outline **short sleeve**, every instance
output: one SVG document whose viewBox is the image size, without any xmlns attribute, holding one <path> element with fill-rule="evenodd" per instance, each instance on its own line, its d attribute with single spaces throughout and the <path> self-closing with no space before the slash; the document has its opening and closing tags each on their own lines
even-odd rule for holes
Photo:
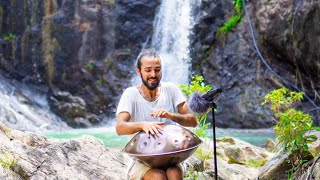
<svg viewBox="0 0 320 180">
<path fill-rule="evenodd" d="M 176 85 L 172 83 L 171 86 L 173 101 L 175 107 L 176 109 L 178 105 L 186 101 L 186 99 L 184 95 L 183 95 L 181 91 L 177 86 L 178 85 Z"/>
<path fill-rule="evenodd" d="M 128 112 L 131 116 L 132 114 L 132 109 L 133 107 L 129 89 L 126 89 L 123 93 L 121 97 L 117 108 L 116 115 L 117 115 L 122 112 Z"/>
</svg>

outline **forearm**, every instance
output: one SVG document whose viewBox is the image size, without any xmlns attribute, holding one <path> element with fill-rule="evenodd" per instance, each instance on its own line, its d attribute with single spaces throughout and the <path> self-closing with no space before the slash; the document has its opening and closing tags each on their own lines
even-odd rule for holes
<svg viewBox="0 0 320 180">
<path fill-rule="evenodd" d="M 170 119 L 175 122 L 183 126 L 194 127 L 198 126 L 197 125 L 197 120 L 194 114 L 185 114 L 173 113 L 169 113 L 169 119 Z"/>
<path fill-rule="evenodd" d="M 128 122 L 122 121 L 124 122 L 118 122 L 116 126 L 116 133 L 119 135 L 129 135 L 133 134 L 142 130 L 142 122 Z"/>
</svg>

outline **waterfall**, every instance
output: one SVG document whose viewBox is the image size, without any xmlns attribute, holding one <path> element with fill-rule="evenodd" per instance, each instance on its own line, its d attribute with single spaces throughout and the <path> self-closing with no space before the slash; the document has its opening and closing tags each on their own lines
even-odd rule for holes
<svg viewBox="0 0 320 180">
<path fill-rule="evenodd" d="M 163 69 L 163 73 L 162 80 L 177 83 L 188 83 L 189 70 L 190 58 L 190 35 L 192 35 L 192 30 L 195 24 L 195 15 L 200 8 L 201 0 L 162 0 L 158 14 L 156 16 L 154 23 L 154 32 L 152 40 L 152 47 L 156 49 L 160 54 L 162 62 Z"/>
<path fill-rule="evenodd" d="M 182 83 L 186 84 L 188 83 L 190 60 L 190 35 L 192 35 L 192 30 L 196 22 L 196 16 L 199 12 L 201 4 L 201 0 L 162 0 L 159 10 L 154 20 L 154 33 L 152 37 L 151 47 L 157 50 L 160 54 L 162 66 L 162 81 L 166 81 L 173 82 L 178 84 Z M 140 77 L 135 76 L 132 81 L 133 84 L 137 84 L 141 83 Z"/>
</svg>

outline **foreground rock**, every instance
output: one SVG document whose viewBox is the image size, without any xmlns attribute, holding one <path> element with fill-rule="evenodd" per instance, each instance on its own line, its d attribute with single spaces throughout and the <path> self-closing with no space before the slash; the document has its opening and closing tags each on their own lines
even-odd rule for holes
<svg viewBox="0 0 320 180">
<path fill-rule="evenodd" d="M 42 136 L 10 129 L 0 122 L 0 179 L 16 180 L 23 179 L 101 179 L 126 179 L 126 171 L 130 158 L 118 150 L 110 149 L 104 146 L 101 141 L 91 136 L 84 136 L 80 138 L 71 140 L 50 140 Z M 219 179 L 228 180 L 240 179 L 245 180 L 264 179 L 287 179 L 288 171 L 290 168 L 286 160 L 289 155 L 274 154 L 263 149 L 237 139 L 226 137 L 217 140 L 218 174 Z M 185 179 L 213 179 L 215 173 L 212 152 L 213 146 L 211 140 L 205 140 L 203 145 L 199 148 L 195 154 L 186 161 L 188 169 Z M 313 159 L 303 165 L 302 170 L 295 173 L 294 176 L 297 179 L 305 179 L 308 177 L 315 179 L 320 179 L 320 160 Z M 308 147 L 315 157 L 319 155 L 320 139 Z M 320 133 L 317 131 L 312 133 L 320 137 Z"/>
<path fill-rule="evenodd" d="M 91 179 L 126 179 L 126 172 L 128 163 L 130 158 L 121 152 L 117 150 L 110 149 L 104 146 L 100 140 L 90 136 L 84 136 L 80 138 L 71 140 L 49 140 L 42 136 L 10 129 L 0 122 L 0 179 Z M 254 146 L 245 142 L 231 138 L 224 138 L 218 141 L 217 154 L 218 152 L 218 174 L 221 179 L 255 179 L 261 166 L 251 166 L 250 162 L 257 161 L 265 161 L 273 155 L 263 149 Z M 185 179 L 205 178 L 210 179 L 214 177 L 214 163 L 212 154 L 209 153 L 212 151 L 212 142 L 206 140 L 200 150 L 187 160 L 188 170 L 187 175 Z"/>
<path fill-rule="evenodd" d="M 89 136 L 84 136 L 78 139 L 70 140 L 58 140 L 60 141 L 49 140 L 44 137 L 38 135 L 26 133 L 9 129 L 0 122 L 0 179 L 38 179 L 126 179 L 125 175 L 126 167 L 127 157 L 118 151 L 107 148 L 96 138 Z"/>
<path fill-rule="evenodd" d="M 256 179 L 261 167 L 273 156 L 273 153 L 268 153 L 265 149 L 257 147 L 246 142 L 236 139 L 229 137 L 225 137 L 217 140 L 218 175 L 219 179 L 230 180 L 238 179 L 247 180 Z M 215 173 L 214 168 L 214 160 L 212 156 L 207 159 L 204 164 L 201 164 L 201 160 L 195 156 L 186 161 L 191 165 L 193 170 L 199 172 L 188 172 L 193 174 L 193 176 L 202 179 L 207 179 L 213 178 Z M 208 150 L 213 150 L 213 143 L 206 140 L 202 147 L 202 156 L 205 155 Z M 202 172 L 200 171 L 205 170 Z"/>
</svg>

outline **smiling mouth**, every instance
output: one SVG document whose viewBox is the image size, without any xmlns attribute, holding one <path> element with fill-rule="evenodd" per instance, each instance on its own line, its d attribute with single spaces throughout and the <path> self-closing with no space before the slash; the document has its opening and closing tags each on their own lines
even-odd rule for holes
<svg viewBox="0 0 320 180">
<path fill-rule="evenodd" d="M 149 82 L 154 83 L 158 82 L 158 79 L 149 79 Z"/>
</svg>

